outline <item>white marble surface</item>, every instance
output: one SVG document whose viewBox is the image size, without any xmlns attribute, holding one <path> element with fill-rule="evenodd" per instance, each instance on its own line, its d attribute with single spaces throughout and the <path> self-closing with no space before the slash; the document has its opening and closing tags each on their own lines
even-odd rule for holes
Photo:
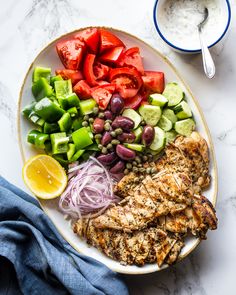
<svg viewBox="0 0 236 295">
<path fill-rule="evenodd" d="M 230 30 L 223 42 L 212 50 L 216 64 L 217 74 L 213 80 L 209 80 L 203 75 L 200 55 L 183 56 L 172 51 L 162 42 L 155 31 L 152 19 L 153 0 L 138 1 L 134 0 L 119 1 L 111 0 L 85 0 L 44 0 L 6 1 L 0 0 L 0 103 L 0 124 L 1 134 L 0 157 L 0 174 L 15 184 L 25 189 L 21 176 L 22 162 L 20 156 L 17 140 L 16 114 L 19 89 L 28 66 L 37 53 L 51 40 L 66 32 L 80 27 L 92 25 L 104 25 L 122 29 L 138 36 L 164 53 L 177 67 L 199 101 L 204 113 L 213 137 L 218 165 L 219 179 L 219 192 L 217 206 L 217 213 L 219 220 L 219 229 L 208 234 L 208 240 L 204 242 L 187 258 L 175 266 L 161 272 L 143 276 L 125 277 L 130 289 L 131 294 L 166 295 L 204 294 L 225 295 L 236 294 L 236 271 L 235 267 L 236 255 L 236 172 L 236 61 L 235 57 L 236 49 L 236 3 L 232 2 L 232 20 Z"/>
</svg>

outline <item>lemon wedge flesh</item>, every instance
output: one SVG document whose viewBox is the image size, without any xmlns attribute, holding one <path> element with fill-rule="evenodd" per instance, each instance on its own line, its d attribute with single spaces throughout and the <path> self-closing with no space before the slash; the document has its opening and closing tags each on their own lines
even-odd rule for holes
<svg viewBox="0 0 236 295">
<path fill-rule="evenodd" d="M 23 179 L 25 183 L 32 192 L 35 195 L 39 198 L 44 199 L 52 199 L 60 196 L 65 189 L 67 184 L 67 177 L 65 171 L 61 165 L 53 158 L 47 155 L 41 154 L 33 157 L 28 160 L 25 164 L 23 168 Z"/>
</svg>

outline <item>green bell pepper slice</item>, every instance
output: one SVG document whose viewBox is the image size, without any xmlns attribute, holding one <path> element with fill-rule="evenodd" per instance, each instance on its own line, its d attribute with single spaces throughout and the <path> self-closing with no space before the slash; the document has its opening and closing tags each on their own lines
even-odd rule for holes
<svg viewBox="0 0 236 295">
<path fill-rule="evenodd" d="M 45 147 L 45 142 L 50 139 L 48 134 L 41 133 L 37 135 L 35 139 L 35 145 L 37 148 L 44 149 Z"/>
<path fill-rule="evenodd" d="M 52 154 L 58 154 L 67 153 L 68 149 L 69 136 L 68 138 L 65 132 L 61 132 L 59 133 L 54 133 L 50 135 L 52 147 Z"/>
<path fill-rule="evenodd" d="M 34 110 L 34 105 L 35 107 L 36 102 L 32 102 L 32 103 L 24 107 L 23 111 L 22 109 L 22 114 L 28 119 L 30 115 Z"/>
<path fill-rule="evenodd" d="M 70 162 L 74 162 L 78 160 L 83 154 L 85 151 L 86 150 L 78 150 L 72 157 L 70 160 Z"/>
<path fill-rule="evenodd" d="M 75 143 L 76 149 L 77 150 L 81 150 L 86 147 L 92 144 L 93 142 L 89 133 L 89 132 L 86 127 L 83 127 L 73 132 L 72 135 L 73 142 Z"/>
<path fill-rule="evenodd" d="M 44 133 L 45 133 L 49 134 L 54 133 L 60 130 L 59 127 L 60 126 L 56 123 L 51 123 L 45 122 L 45 125 L 44 123 L 43 129 Z"/>
<path fill-rule="evenodd" d="M 65 158 L 64 154 L 56 154 L 51 156 L 60 163 L 63 167 L 67 168 L 67 167 L 69 163 L 70 162 L 66 159 Z"/>
<path fill-rule="evenodd" d="M 82 126 L 83 118 L 81 117 L 74 119 L 72 125 L 72 129 L 75 131 L 81 128 Z"/>
<path fill-rule="evenodd" d="M 46 141 L 45 144 L 45 149 L 44 147 L 45 152 L 49 155 L 52 155 L 52 145 L 50 141 Z"/>
<path fill-rule="evenodd" d="M 41 133 L 39 130 L 31 130 L 28 134 L 27 138 L 27 142 L 32 144 L 35 145 L 35 141 L 37 136 Z"/>
<path fill-rule="evenodd" d="M 32 82 L 37 82 L 41 77 L 46 78 L 49 82 L 51 73 L 51 68 L 41 67 L 35 67 L 33 74 L 32 80 L 34 81 Z"/>
<path fill-rule="evenodd" d="M 50 123 L 52 123 L 58 121 L 62 116 L 65 112 L 64 110 L 60 108 L 57 104 L 50 100 L 50 99 L 46 97 L 36 103 L 35 108 L 34 106 L 35 113 L 46 121 Z"/>
<path fill-rule="evenodd" d="M 57 76 L 52 76 L 50 79 L 50 84 L 53 88 L 55 85 L 53 84 L 57 81 L 62 81 L 63 79 L 61 75 L 55 75 Z"/>
<path fill-rule="evenodd" d="M 91 144 L 91 145 L 86 147 L 86 150 L 91 151 L 99 151 L 98 145 L 95 143 Z"/>
<path fill-rule="evenodd" d="M 69 94 L 65 96 L 58 97 L 58 100 L 61 107 L 66 110 L 72 107 L 79 107 L 80 101 L 78 97 L 75 93 L 70 93 L 72 94 Z"/>
<path fill-rule="evenodd" d="M 91 98 L 92 99 L 88 99 L 80 101 L 79 106 L 81 115 L 85 115 L 93 113 L 93 110 L 96 105 L 97 105 L 95 100 Z"/>
<path fill-rule="evenodd" d="M 71 143 L 69 143 L 69 148 L 67 152 L 67 159 L 70 160 L 71 160 L 71 159 L 75 152 L 75 144 Z"/>
<path fill-rule="evenodd" d="M 78 112 L 76 107 L 73 107 L 67 110 L 67 112 L 71 115 L 69 116 L 74 117 L 78 115 Z"/>
<path fill-rule="evenodd" d="M 88 160 L 90 156 L 94 154 L 94 151 L 87 151 L 82 154 L 82 159 L 83 161 L 87 161 Z"/>
<path fill-rule="evenodd" d="M 51 86 L 49 84 L 46 78 L 42 77 L 41 77 L 33 84 L 32 88 L 32 92 L 36 100 L 39 101 L 43 98 L 45 97 L 49 97 L 53 95 L 53 90 Z"/>
<path fill-rule="evenodd" d="M 65 112 L 58 122 L 59 127 L 61 132 L 65 132 L 69 131 L 72 125 L 72 120 L 70 114 L 67 112 L 66 114 Z"/>
<path fill-rule="evenodd" d="M 54 85 L 56 96 L 57 99 L 65 97 L 70 94 L 72 93 L 72 84 L 70 79 L 68 80 L 55 81 Z"/>
</svg>

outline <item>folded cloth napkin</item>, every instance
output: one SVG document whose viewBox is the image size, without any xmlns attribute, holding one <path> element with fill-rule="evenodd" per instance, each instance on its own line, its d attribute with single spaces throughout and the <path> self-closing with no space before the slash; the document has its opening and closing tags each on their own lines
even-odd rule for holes
<svg viewBox="0 0 236 295">
<path fill-rule="evenodd" d="M 23 294 L 30 295 L 38 294 L 48 295 L 55 294 L 98 295 L 102 294 L 123 295 L 129 294 L 126 288 L 119 275 L 111 271 L 104 265 L 93 259 L 77 253 L 60 235 L 46 214 L 41 210 L 38 201 L 0 177 L 0 255 L 6 258 L 13 264 L 20 289 Z"/>
</svg>

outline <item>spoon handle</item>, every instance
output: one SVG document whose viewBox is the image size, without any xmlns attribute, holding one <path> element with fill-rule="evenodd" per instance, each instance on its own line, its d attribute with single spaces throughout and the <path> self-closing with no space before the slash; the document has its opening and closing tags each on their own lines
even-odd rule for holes
<svg viewBox="0 0 236 295">
<path fill-rule="evenodd" d="M 206 76 L 211 79 L 212 78 L 214 77 L 215 73 L 215 65 L 209 50 L 204 39 L 203 35 L 201 30 L 199 30 L 199 36 L 202 52 L 203 65 Z"/>
</svg>

